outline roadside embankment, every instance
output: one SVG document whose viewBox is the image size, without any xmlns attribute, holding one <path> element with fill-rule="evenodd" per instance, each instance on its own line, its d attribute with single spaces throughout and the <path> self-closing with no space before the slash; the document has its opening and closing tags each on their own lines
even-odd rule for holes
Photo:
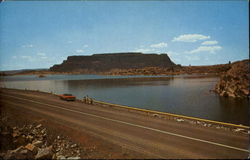
<svg viewBox="0 0 250 160">
<path fill-rule="evenodd" d="M 80 159 L 80 152 L 81 150 L 78 145 L 74 143 L 67 138 L 58 135 L 56 138 L 52 138 L 52 135 L 48 133 L 47 129 L 41 124 L 34 124 L 24 125 L 19 127 L 15 126 L 13 127 L 6 125 L 1 124 L 1 150 L 0 157 L 4 159 L 62 159 Z M 2 123 L 6 117 L 2 117 Z"/>
</svg>

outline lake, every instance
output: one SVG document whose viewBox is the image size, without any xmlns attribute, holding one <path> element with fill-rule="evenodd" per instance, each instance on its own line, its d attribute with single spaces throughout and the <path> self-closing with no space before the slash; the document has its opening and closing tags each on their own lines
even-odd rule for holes
<svg viewBox="0 0 250 160">
<path fill-rule="evenodd" d="M 195 75 L 161 76 L 152 76 L 148 79 L 149 76 L 112 76 L 90 75 L 49 75 L 43 78 L 39 78 L 34 75 L 21 75 L 19 76 L 9 76 L 1 77 L 0 86 L 2 87 L 22 89 L 38 90 L 48 92 L 53 92 L 58 94 L 67 93 L 71 93 L 80 99 L 87 95 L 94 99 L 107 102 L 112 103 L 153 110 L 178 114 L 231 123 L 249 125 L 249 101 L 245 99 L 237 99 L 221 97 L 211 91 L 219 79 L 218 77 L 208 77 Z"/>
</svg>

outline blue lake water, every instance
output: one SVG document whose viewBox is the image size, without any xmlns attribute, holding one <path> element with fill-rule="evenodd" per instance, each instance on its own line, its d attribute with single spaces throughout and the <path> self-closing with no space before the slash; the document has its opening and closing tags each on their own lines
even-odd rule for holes
<svg viewBox="0 0 250 160">
<path fill-rule="evenodd" d="M 221 97 L 209 90 L 213 89 L 219 78 L 217 77 L 208 77 L 193 75 L 166 76 L 163 78 L 155 78 L 151 79 L 143 78 L 149 76 L 112 76 L 90 75 L 49 75 L 43 78 L 39 78 L 36 76 L 20 76 L 11 76 L 1 77 L 0 86 L 2 87 L 24 89 L 39 90 L 49 92 L 53 92 L 58 94 L 65 93 L 72 93 L 80 99 L 87 95 L 95 99 L 107 102 L 135 107 L 172 113 L 196 117 L 232 123 L 239 124 L 249 125 L 249 101 L 245 99 L 237 99 Z M 163 77 L 161 76 L 152 76 L 155 77 Z"/>
</svg>

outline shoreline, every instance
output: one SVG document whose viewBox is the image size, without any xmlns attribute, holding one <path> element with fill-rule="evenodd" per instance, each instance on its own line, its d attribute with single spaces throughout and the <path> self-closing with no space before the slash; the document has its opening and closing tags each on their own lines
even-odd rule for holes
<svg viewBox="0 0 250 160">
<path fill-rule="evenodd" d="M 65 74 L 61 73 L 63 74 L 48 74 L 43 76 L 45 77 L 38 77 L 40 75 L 34 74 L 24 74 L 12 75 L 0 76 L 0 81 L 2 76 L 3 80 L 5 76 L 6 77 L 23 76 L 35 76 L 41 80 L 42 80 L 48 76 L 61 75 L 66 75 L 64 76 L 73 75 L 91 76 L 105 76 L 103 77 L 105 78 L 87 79 L 80 79 L 83 80 L 98 80 L 113 79 L 117 79 L 121 80 L 126 79 L 144 79 L 142 78 L 149 79 L 156 79 L 173 78 L 201 78 L 214 77 L 218 77 L 221 75 L 215 74 L 201 74 L 197 73 L 191 74 L 187 74 L 169 75 L 139 75 L 141 74 L 136 75 L 113 75 L 95 74 L 77 74 L 73 73 L 69 74 Z M 113 77 L 117 77 L 118 78 L 111 78 Z M 120 79 L 119 76 L 120 76 L 122 77 Z M 107 77 L 106 79 L 105 77 L 106 75 Z"/>
<path fill-rule="evenodd" d="M 45 76 L 52 75 L 92 75 L 109 76 L 170 76 L 187 75 L 206 75 L 210 76 L 211 75 L 215 75 L 219 76 L 220 73 L 206 73 L 208 72 L 200 73 L 183 73 L 185 72 L 179 73 L 174 73 L 166 74 L 168 73 L 156 74 L 145 74 L 141 73 L 129 74 L 109 73 L 104 73 L 92 72 L 88 73 L 76 72 L 37 72 L 33 73 L 22 73 L 8 74 L 0 75 L 0 77 L 11 76 L 29 75 L 39 76 L 41 75 L 47 77 Z"/>
</svg>

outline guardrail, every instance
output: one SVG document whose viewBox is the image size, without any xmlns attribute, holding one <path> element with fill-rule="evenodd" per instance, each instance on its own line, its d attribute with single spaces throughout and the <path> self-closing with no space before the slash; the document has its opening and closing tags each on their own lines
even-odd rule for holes
<svg viewBox="0 0 250 160">
<path fill-rule="evenodd" d="M 194 121 L 199 121 L 209 123 L 225 126 L 235 127 L 247 129 L 250 129 L 250 126 L 240 125 L 228 123 L 222 122 L 211 120 L 204 119 L 200 118 L 192 117 L 181 115 L 174 114 L 165 112 L 162 112 L 150 110 L 138 108 L 131 107 L 122 105 L 114 104 L 109 103 L 100 101 L 94 100 L 94 104 L 98 104 L 112 107 L 117 107 L 123 109 L 136 111 L 143 112 L 149 114 L 156 114 L 166 116 L 177 118 L 181 118 Z"/>
</svg>

